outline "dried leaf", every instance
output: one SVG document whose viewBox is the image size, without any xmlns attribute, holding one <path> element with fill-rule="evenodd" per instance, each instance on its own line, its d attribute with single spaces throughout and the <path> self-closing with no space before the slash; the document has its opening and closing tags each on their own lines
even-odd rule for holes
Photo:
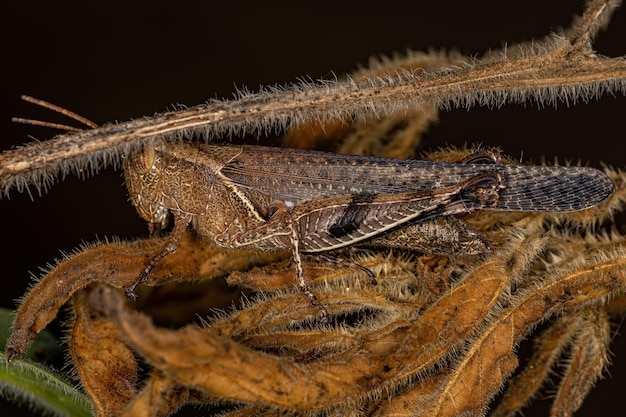
<svg viewBox="0 0 626 417">
<path fill-rule="evenodd" d="M 192 399 L 188 388 L 179 386 L 173 379 L 158 371 L 152 374 L 139 394 L 119 415 L 119 417 L 135 417 L 166 416 L 170 415 Z"/>
<path fill-rule="evenodd" d="M 565 373 L 556 396 L 551 412 L 551 416 L 558 417 L 571 417 L 580 407 L 595 383 L 600 377 L 608 362 L 608 349 L 610 341 L 610 327 L 607 314 L 600 308 L 586 308 L 581 315 L 584 321 L 572 345 Z"/>
<path fill-rule="evenodd" d="M 104 244 L 86 249 L 63 262 L 53 269 L 26 295 L 19 308 L 14 322 L 12 335 L 7 344 L 7 355 L 10 359 L 20 355 L 38 334 L 57 314 L 62 305 L 78 290 L 93 282 L 104 283 L 117 288 L 128 288 L 135 282 L 148 261 L 164 244 L 164 240 L 149 240 L 130 243 L 117 242 Z M 153 286 L 175 281 L 210 279 L 223 276 L 232 268 L 247 268 L 276 258 L 276 254 L 262 253 L 252 256 L 246 251 L 226 251 L 188 232 L 181 242 L 177 251 L 160 262 L 143 284 Z"/>
<path fill-rule="evenodd" d="M 560 316 L 544 332 L 535 339 L 533 357 L 522 371 L 508 382 L 508 387 L 497 409 L 492 413 L 490 417 L 498 417 L 513 416 L 525 406 L 539 390 L 548 377 L 556 362 L 581 324 L 581 318 L 577 316 Z"/>
<path fill-rule="evenodd" d="M 72 357 L 83 386 L 94 402 L 94 412 L 97 417 L 104 417 L 116 415 L 137 395 L 137 365 L 134 355 L 122 339 L 121 333 L 114 323 L 100 314 L 91 304 L 90 298 L 97 298 L 102 287 L 77 292 L 74 296 L 72 302 L 75 314 L 74 324 L 70 341 L 70 349 Z"/>
</svg>

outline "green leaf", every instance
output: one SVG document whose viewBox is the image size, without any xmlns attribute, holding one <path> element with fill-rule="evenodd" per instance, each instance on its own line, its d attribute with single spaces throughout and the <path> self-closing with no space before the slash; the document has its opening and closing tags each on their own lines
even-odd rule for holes
<svg viewBox="0 0 626 417">
<path fill-rule="evenodd" d="M 66 381 L 56 372 L 45 366 L 27 359 L 18 359 L 9 364 L 4 353 L 0 353 L 0 396 L 15 404 L 26 407 L 30 410 L 38 410 L 43 415 L 81 417 L 93 416 L 93 408 L 88 396 Z M 0 345 L 3 351 L 10 332 L 10 325 L 12 321 L 12 313 L 5 309 L 0 309 Z M 51 335 L 43 336 L 28 351 L 33 352 L 51 351 L 58 350 L 58 346 Z M 35 352 L 30 354 L 38 357 Z"/>
</svg>

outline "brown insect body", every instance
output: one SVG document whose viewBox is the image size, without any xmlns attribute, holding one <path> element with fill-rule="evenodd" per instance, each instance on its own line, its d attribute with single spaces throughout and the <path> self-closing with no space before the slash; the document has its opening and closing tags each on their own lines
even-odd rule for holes
<svg viewBox="0 0 626 417">
<path fill-rule="evenodd" d="M 300 251 L 317 252 L 335 249 L 368 239 L 412 220 L 467 212 L 496 205 L 499 191 L 504 186 L 498 174 L 484 168 L 453 182 L 438 179 L 439 188 L 425 186 L 423 190 L 409 190 L 390 184 L 387 188 L 344 177 L 341 173 L 334 180 L 329 173 L 335 168 L 332 160 L 322 161 L 323 157 L 332 158 L 332 154 L 283 150 L 278 154 L 274 148 L 203 145 L 170 145 L 147 149 L 128 158 L 125 164 L 126 179 L 131 199 L 142 217 L 158 228 L 165 226 L 169 212 L 190 222 L 200 235 L 211 238 L 224 247 L 246 247 L 259 250 L 278 249 L 291 249 L 291 234 L 294 227 L 300 240 Z M 372 164 L 360 164 L 361 160 L 339 155 L 339 160 L 346 163 L 339 169 L 352 168 L 365 178 Z M 251 158 L 266 170 L 248 169 Z M 480 186 L 488 190 L 484 196 L 473 195 Z M 299 167 L 300 174 L 286 168 Z M 313 166 L 324 168 L 316 171 L 308 169 Z M 399 161 L 381 160 L 391 164 Z"/>
<path fill-rule="evenodd" d="M 576 167 L 513 166 L 494 163 L 449 163 L 364 157 L 255 146 L 240 147 L 216 145 L 167 144 L 146 149 L 127 158 L 125 165 L 125 176 L 131 199 L 142 217 L 154 225 L 165 226 L 168 212 L 190 219 L 200 235 L 214 238 L 222 246 L 256 249 L 290 248 L 288 241 L 277 236 L 288 236 L 291 232 L 279 231 L 290 223 L 301 223 L 298 233 L 300 238 L 326 231 L 335 237 L 352 236 L 342 240 L 315 243 L 303 241 L 302 251 L 316 252 L 334 249 L 373 237 L 408 222 L 431 217 L 470 212 L 479 209 L 542 211 L 576 211 L 597 205 L 612 193 L 613 185 L 606 175 L 592 168 Z M 385 219 L 358 235 L 353 234 L 366 220 L 370 221 L 382 210 L 386 210 Z"/>
<path fill-rule="evenodd" d="M 150 223 L 151 229 L 165 227 L 170 212 L 175 218 L 174 230 L 164 250 L 152 259 L 137 283 L 147 276 L 160 259 L 174 251 L 182 233 L 190 223 L 200 236 L 212 239 L 220 246 L 256 250 L 292 250 L 300 287 L 313 303 L 319 305 L 305 282 L 300 254 L 328 251 L 373 240 L 374 244 L 399 243 L 429 251 L 427 243 L 431 238 L 440 240 L 433 251 L 457 255 L 468 255 L 483 252 L 490 247 L 484 238 L 459 221 L 440 221 L 447 216 L 484 209 L 536 211 L 574 211 L 597 205 L 611 194 L 613 185 L 606 175 L 595 169 L 580 167 L 505 166 L 488 154 L 479 154 L 459 163 L 445 163 L 414 160 L 397 160 L 263 147 L 173 144 L 169 143 L 145 149 L 126 158 L 125 174 L 130 196 L 140 215 Z M 127 294 L 133 296 L 133 286 Z"/>
</svg>

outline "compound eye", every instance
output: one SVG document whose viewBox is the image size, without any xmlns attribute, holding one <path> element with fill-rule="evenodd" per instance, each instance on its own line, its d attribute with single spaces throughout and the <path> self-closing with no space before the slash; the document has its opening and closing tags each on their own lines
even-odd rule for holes
<svg viewBox="0 0 626 417">
<path fill-rule="evenodd" d="M 154 165 L 156 160 L 156 156 L 155 147 L 152 145 L 145 145 L 143 150 L 139 151 L 135 153 L 131 156 L 132 160 L 133 169 L 138 173 L 142 175 L 145 174 L 152 169 Z"/>
</svg>

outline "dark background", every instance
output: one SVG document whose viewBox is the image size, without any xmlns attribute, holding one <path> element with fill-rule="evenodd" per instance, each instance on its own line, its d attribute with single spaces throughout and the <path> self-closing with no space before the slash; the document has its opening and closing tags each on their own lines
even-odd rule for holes
<svg viewBox="0 0 626 417">
<path fill-rule="evenodd" d="M 479 55 L 490 48 L 536 38 L 569 24 L 573 15 L 582 11 L 584 1 L 468 1 L 431 2 L 332 2 L 176 1 L 4 2 L 0 11 L 1 72 L 0 150 L 30 141 L 29 135 L 43 141 L 57 133 L 47 129 L 10 123 L 11 115 L 59 121 L 58 117 L 20 101 L 20 94 L 29 94 L 75 111 L 99 123 L 150 115 L 175 103 L 193 105 L 214 97 L 231 97 L 236 85 L 256 90 L 259 85 L 288 83 L 303 75 L 321 79 L 353 70 L 373 55 L 433 48 L 455 49 L 467 55 Z M 15 192 L 0 202 L 0 235 L 2 239 L 0 282 L 2 286 L 0 306 L 12 308 L 30 283 L 29 271 L 34 273 L 65 251 L 70 251 L 82 243 L 113 235 L 125 238 L 145 236 L 148 229 L 129 204 L 120 173 L 110 169 L 83 182 L 72 175 L 32 202 L 28 195 Z M 507 154 L 537 162 L 544 155 L 548 161 L 558 157 L 599 166 L 600 160 L 618 167 L 626 166 L 623 123 L 626 115 L 626 100 L 622 93 L 585 104 L 539 109 L 535 105 L 509 106 L 499 109 L 476 108 L 445 111 L 425 139 L 425 147 L 479 142 L 502 147 Z M 616 336 L 611 374 L 597 386 L 578 415 L 593 415 L 617 410 L 626 382 L 626 342 Z M 626 9 L 618 10 L 607 32 L 601 33 L 596 43 L 598 51 L 609 56 L 626 55 Z M 2 415 L 18 412 L 1 402 Z"/>
</svg>

